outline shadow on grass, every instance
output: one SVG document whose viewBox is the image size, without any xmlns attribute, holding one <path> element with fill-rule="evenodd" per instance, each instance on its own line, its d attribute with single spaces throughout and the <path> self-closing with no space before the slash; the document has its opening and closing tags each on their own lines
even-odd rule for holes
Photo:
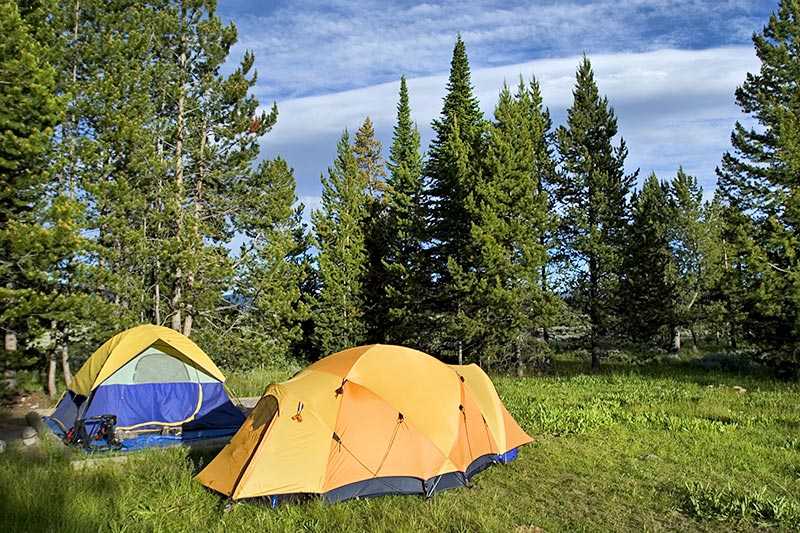
<svg viewBox="0 0 800 533">
<path fill-rule="evenodd" d="M 614 361 L 607 361 L 602 363 L 599 371 L 593 372 L 588 361 L 576 360 L 556 360 L 554 364 L 553 375 L 559 377 L 598 376 L 622 377 L 631 376 L 661 380 L 673 380 L 705 386 L 712 385 L 746 385 L 753 382 L 762 384 L 766 382 L 785 383 L 767 369 L 753 365 L 748 366 L 738 361 L 732 361 L 728 364 L 719 363 L 719 359 L 710 360 L 700 359 L 652 362 L 642 364 Z"/>
<path fill-rule="evenodd" d="M 221 447 L 217 449 L 194 450 L 190 449 L 187 453 L 187 458 L 191 461 L 192 469 L 192 476 L 196 475 L 208 465 L 221 450 L 223 448 Z"/>
<path fill-rule="evenodd" d="M 108 525 L 107 519 L 118 495 L 117 482 L 109 471 L 73 472 L 65 458 L 44 452 L 10 451 L 0 458 L 0 516 L 4 531 L 43 531 L 76 532 L 104 530 Z"/>
</svg>

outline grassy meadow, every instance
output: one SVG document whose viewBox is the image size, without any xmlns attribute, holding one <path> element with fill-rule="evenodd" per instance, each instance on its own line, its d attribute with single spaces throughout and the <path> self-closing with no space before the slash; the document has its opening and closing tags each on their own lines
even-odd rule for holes
<svg viewBox="0 0 800 533">
<path fill-rule="evenodd" d="M 560 361 L 551 376 L 523 378 L 493 377 L 506 406 L 536 442 L 524 448 L 516 462 L 492 468 L 475 477 L 473 487 L 443 492 L 431 498 L 394 496 L 326 505 L 316 500 L 272 509 L 259 502 L 243 502 L 226 511 L 226 502 L 191 479 L 209 458 L 179 449 L 153 450 L 130 455 L 127 464 L 111 464 L 75 472 L 64 452 L 51 446 L 38 450 L 10 450 L 0 456 L 0 529 L 7 531 L 440 531 L 712 531 L 797 530 L 800 526 L 800 385 L 731 370 L 705 368 L 691 363 L 663 363 L 646 366 L 607 363 L 600 375 L 583 374 L 584 363 Z M 238 396 L 259 395 L 268 381 L 286 378 L 286 373 L 263 370 L 230 376 L 229 384 Z"/>
</svg>

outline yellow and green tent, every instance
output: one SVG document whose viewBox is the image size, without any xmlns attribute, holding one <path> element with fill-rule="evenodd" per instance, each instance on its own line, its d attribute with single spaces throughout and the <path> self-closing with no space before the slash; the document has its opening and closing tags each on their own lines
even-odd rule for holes
<svg viewBox="0 0 800 533">
<path fill-rule="evenodd" d="M 244 415 L 231 401 L 224 386 L 225 377 L 208 355 L 189 338 L 174 330 L 157 325 L 142 325 L 121 332 L 110 338 L 91 355 L 76 374 L 53 414 L 45 420 L 55 432 L 66 438 L 81 420 L 90 432 L 98 426 L 100 417 L 113 416 L 116 420 L 115 430 L 130 437 L 122 443 L 131 448 L 162 444 L 163 440 L 208 438 L 234 434 L 244 420 Z"/>
</svg>

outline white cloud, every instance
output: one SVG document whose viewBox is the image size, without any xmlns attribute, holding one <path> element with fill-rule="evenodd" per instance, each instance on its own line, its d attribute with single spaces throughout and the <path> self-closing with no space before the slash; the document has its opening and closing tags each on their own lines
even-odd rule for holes
<svg viewBox="0 0 800 533">
<path fill-rule="evenodd" d="M 231 56 L 236 59 L 247 49 L 255 51 L 257 68 L 264 81 L 258 88 L 258 95 L 266 101 L 276 97 L 322 94 L 397 79 L 401 74 L 417 77 L 445 71 L 455 36 L 459 31 L 465 39 L 474 66 L 489 66 L 514 63 L 534 58 L 566 56 L 584 51 L 593 54 L 621 51 L 644 51 L 665 48 L 701 48 L 747 43 L 751 33 L 766 22 L 766 12 L 775 6 L 744 0 L 709 1 L 697 0 L 490 0 L 467 2 L 452 0 L 417 4 L 407 1 L 363 0 L 299 0 L 286 3 L 255 3 L 249 8 L 228 8 L 239 29 L 240 39 Z M 224 14 L 226 3 L 220 3 Z"/>
<path fill-rule="evenodd" d="M 630 147 L 629 168 L 641 167 L 643 175 L 653 170 L 666 179 L 680 165 L 698 176 L 707 188 L 714 183 L 713 169 L 727 146 L 732 124 L 742 117 L 733 101 L 733 92 L 748 71 L 757 70 L 758 64 L 751 47 L 722 47 L 705 50 L 684 50 L 666 49 L 637 53 L 598 54 L 590 56 L 601 92 L 607 95 L 618 116 L 621 133 Z M 337 138 L 345 127 L 355 130 L 366 115 L 370 116 L 384 145 L 390 143 L 397 97 L 398 81 L 335 93 L 278 101 L 280 117 L 277 125 L 262 143 L 266 157 L 282 154 L 295 169 L 301 195 L 317 197 L 319 193 L 319 176 L 333 160 Z M 516 84 L 520 74 L 526 78 L 535 75 L 541 84 L 544 100 L 557 123 L 563 121 L 565 110 L 571 103 L 576 67 L 580 58 L 574 57 L 541 60 L 473 70 L 473 83 L 485 112 L 490 116 L 502 83 Z M 430 139 L 430 122 L 439 113 L 448 75 L 444 74 L 409 79 L 409 86 L 413 115 L 422 132 L 424 143 Z"/>
</svg>

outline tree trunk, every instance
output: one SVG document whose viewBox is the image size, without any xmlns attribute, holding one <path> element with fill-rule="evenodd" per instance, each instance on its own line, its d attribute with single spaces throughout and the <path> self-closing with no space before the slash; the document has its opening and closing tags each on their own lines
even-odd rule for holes
<svg viewBox="0 0 800 533">
<path fill-rule="evenodd" d="M 57 393 L 56 383 L 56 379 L 57 363 L 54 350 L 48 350 L 48 360 L 47 387 L 48 396 L 52 399 L 54 399 Z"/>
<path fill-rule="evenodd" d="M 181 270 L 179 266 L 176 270 L 176 277 L 173 295 L 171 302 L 173 310 L 171 325 L 172 329 L 180 332 L 182 329 L 182 322 L 180 304 L 181 306 L 181 289 L 180 285 L 181 275 Z"/>
<path fill-rule="evenodd" d="M 517 370 L 517 377 L 523 377 L 525 373 L 524 363 L 523 362 L 521 346 L 521 342 L 518 337 L 515 342 L 515 347 Z"/>
<path fill-rule="evenodd" d="M 198 170 L 195 182 L 194 207 L 194 218 L 192 222 L 194 237 L 196 246 L 201 247 L 203 242 L 200 232 L 200 220 L 202 213 L 203 186 L 206 175 L 205 151 L 207 138 L 206 131 L 208 119 L 204 114 L 201 130 L 201 136 L 199 145 L 198 166 Z M 187 280 L 188 300 L 185 307 L 185 314 L 183 326 L 183 334 L 189 338 L 192 330 L 194 310 L 192 302 L 194 284 L 195 280 L 195 272 L 191 271 L 187 273 Z"/>
<path fill-rule="evenodd" d="M 156 264 L 155 281 L 154 294 L 154 317 L 156 325 L 161 325 L 160 300 L 160 285 L 159 278 L 160 262 L 157 261 Z"/>
<path fill-rule="evenodd" d="M 186 38 L 184 33 L 185 7 L 182 2 L 180 18 L 180 35 L 181 51 L 179 57 L 180 74 L 177 103 L 175 157 L 175 173 L 176 191 L 175 206 L 177 210 L 176 217 L 176 231 L 175 238 L 180 240 L 183 228 L 183 210 L 184 184 L 183 151 L 185 111 L 185 90 L 183 77 L 185 73 L 187 60 L 186 43 Z M 182 295 L 183 271 L 179 263 L 175 270 L 175 276 L 172 302 L 172 330 L 182 331 Z"/>
<path fill-rule="evenodd" d="M 673 330 L 672 351 L 677 354 L 681 351 L 681 336 L 680 329 L 674 326 Z"/>
<path fill-rule="evenodd" d="M 692 348 L 693 352 L 697 352 L 699 348 L 696 332 L 694 326 L 689 327 L 692 338 Z"/>
<path fill-rule="evenodd" d="M 191 312 L 187 312 L 185 318 L 183 326 L 183 330 L 182 332 L 184 336 L 190 337 L 193 323 L 193 316 Z"/>
<path fill-rule="evenodd" d="M 459 365 L 463 365 L 463 347 L 462 342 L 460 339 L 458 342 L 458 363 Z"/>
<path fill-rule="evenodd" d="M 61 362 L 62 370 L 65 384 L 68 388 L 72 382 L 72 375 L 69 360 L 69 350 L 66 341 L 62 341 L 59 347 Z"/>
<path fill-rule="evenodd" d="M 156 252 L 153 276 L 154 285 L 153 286 L 154 293 L 153 298 L 153 313 L 155 324 L 162 325 L 160 304 L 161 300 L 160 288 L 161 272 L 161 263 Z M 163 196 L 163 182 L 162 175 L 159 173 L 157 180 L 157 193 L 155 201 L 155 209 L 158 215 L 154 239 L 163 239 L 163 234 L 162 221 L 164 209 Z M 157 149 L 159 160 L 163 165 L 165 161 L 163 143 L 159 138 Z"/>
<path fill-rule="evenodd" d="M 591 257 L 590 262 L 590 312 L 591 328 L 590 337 L 591 359 L 591 370 L 595 372 L 599 371 L 600 363 L 600 349 L 598 341 L 598 331 L 600 327 L 599 313 L 597 299 L 597 292 L 596 261 Z"/>
<path fill-rule="evenodd" d="M 17 350 L 17 339 L 16 332 L 12 330 L 6 330 L 5 335 L 4 343 L 5 351 L 9 352 L 13 352 Z"/>
<path fill-rule="evenodd" d="M 597 344 L 593 334 L 592 333 L 591 352 L 591 370 L 594 372 L 598 372 L 600 368 L 600 350 Z"/>
</svg>

